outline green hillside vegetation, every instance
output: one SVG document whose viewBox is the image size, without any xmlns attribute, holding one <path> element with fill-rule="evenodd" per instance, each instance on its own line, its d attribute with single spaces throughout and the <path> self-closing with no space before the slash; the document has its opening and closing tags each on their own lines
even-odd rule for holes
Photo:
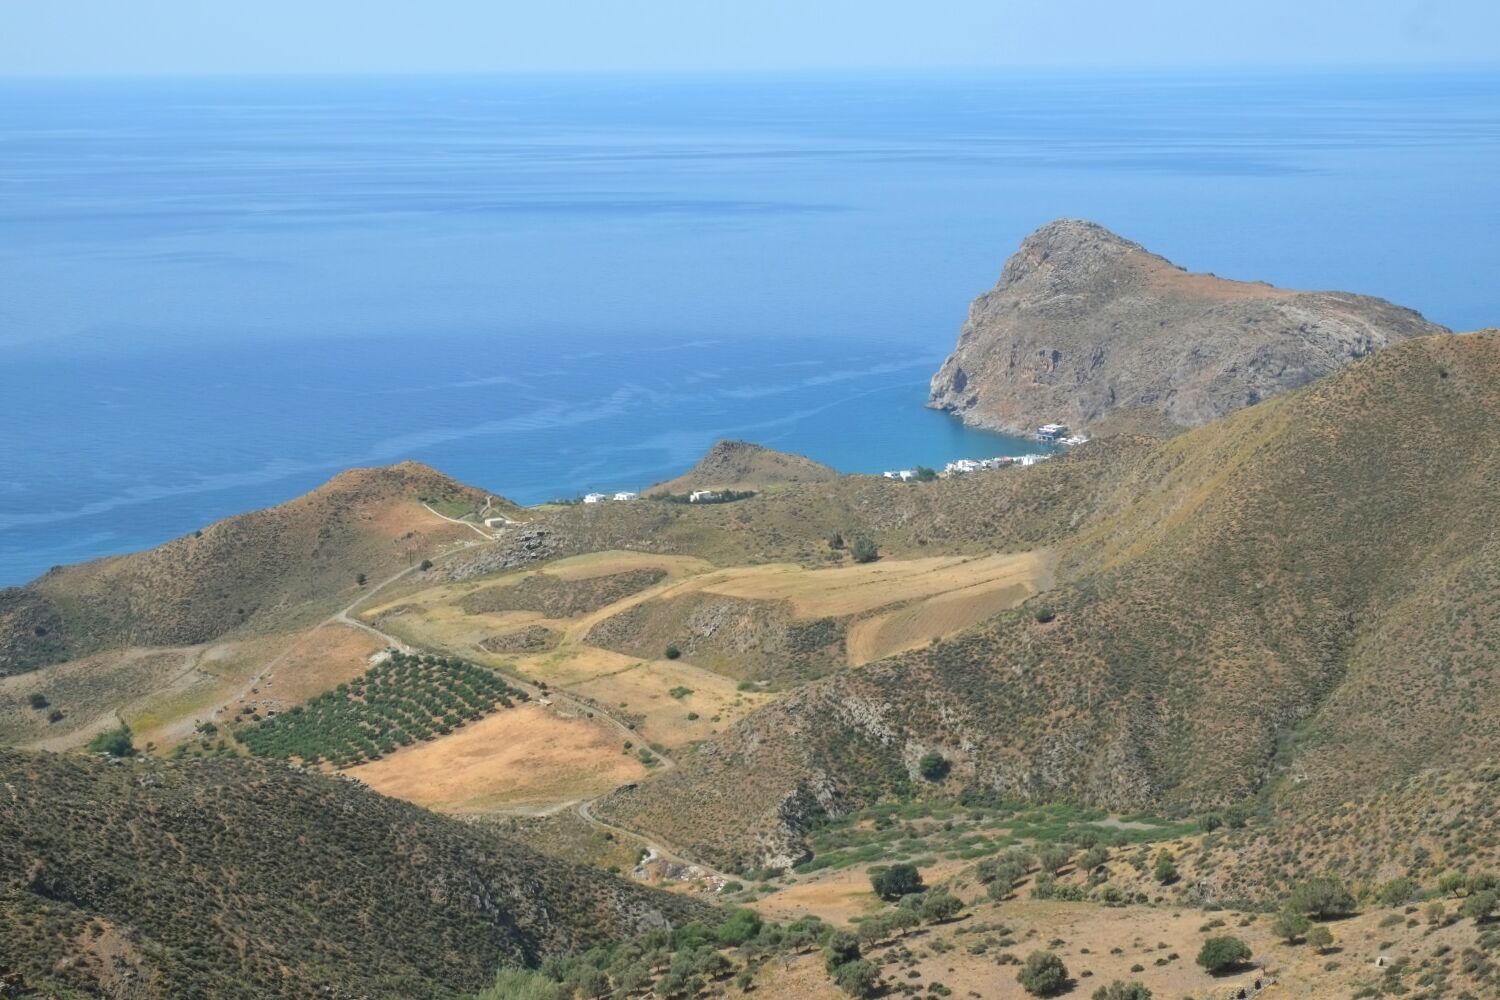
<svg viewBox="0 0 1500 1000">
<path fill-rule="evenodd" d="M 813 916 L 785 926 L 764 920 L 753 910 L 739 908 L 716 926 L 692 921 L 674 930 L 657 930 L 627 940 L 599 946 L 581 954 L 546 960 L 538 971 L 502 971 L 491 989 L 480 994 L 475 1000 L 567 1000 L 607 996 L 656 996 L 682 999 L 721 995 L 730 982 L 742 989 L 751 985 L 759 968 L 777 957 L 785 960 L 814 951 L 828 942 L 835 929 Z"/>
<path fill-rule="evenodd" d="M 913 801 L 883 803 L 820 824 L 807 836 L 808 857 L 792 869 L 799 875 L 871 864 L 878 866 L 900 863 L 930 865 L 938 862 L 983 860 L 981 870 L 1022 857 L 1029 859 L 1016 875 L 1024 874 L 1036 861 L 1027 851 L 1065 849 L 1064 858 L 1084 861 L 1090 851 L 1111 851 L 1190 835 L 1198 831 L 1195 822 L 1174 823 L 1138 814 L 1121 823 L 1114 822 L 1103 811 L 1082 809 L 1059 802 L 1041 806 L 1019 803 L 989 803 L 984 805 L 938 804 Z M 981 877 L 987 884 L 993 877 Z"/>
<path fill-rule="evenodd" d="M 310 765 L 326 760 L 339 767 L 347 767 L 450 732 L 495 711 L 529 699 L 525 692 L 511 687 L 495 672 L 455 658 L 393 652 L 353 682 L 342 683 L 283 714 L 238 729 L 234 735 L 253 755 L 294 759 Z"/>
<path fill-rule="evenodd" d="M 1045 482 L 1074 492 L 1053 498 L 1056 517 L 1077 524 L 1058 545 L 1060 587 L 1027 605 L 955 638 L 810 685 L 747 718 L 650 784 L 616 795 L 605 811 L 728 865 L 801 855 L 802 835 L 822 815 L 912 793 L 915 758 L 936 747 L 953 765 L 948 787 L 1035 800 L 1064 799 L 1122 811 L 1141 808 L 1200 811 L 1261 795 L 1279 816 L 1305 814 L 1444 760 L 1478 760 L 1500 751 L 1500 738 L 1482 721 L 1496 715 L 1493 624 L 1500 619 L 1500 546 L 1491 527 L 1500 519 L 1500 439 L 1477 429 L 1495 426 L 1500 407 L 1500 335 L 1487 333 L 1416 340 L 1388 349 L 1321 382 L 1136 452 L 1104 480 L 1077 478 L 1070 465 L 1105 471 L 1087 454 L 1055 460 Z M 689 813 L 670 804 L 695 801 Z"/>
<path fill-rule="evenodd" d="M 237 758 L 176 763 L 146 759 L 123 762 L 0 750 L 0 964 L 40 995 L 235 998 L 357 996 L 395 1000 L 453 997 L 487 988 L 501 966 L 530 967 L 665 926 L 718 921 L 717 911 L 685 898 L 631 885 L 598 871 L 562 863 L 488 831 L 373 794 L 355 783 Z"/>
</svg>

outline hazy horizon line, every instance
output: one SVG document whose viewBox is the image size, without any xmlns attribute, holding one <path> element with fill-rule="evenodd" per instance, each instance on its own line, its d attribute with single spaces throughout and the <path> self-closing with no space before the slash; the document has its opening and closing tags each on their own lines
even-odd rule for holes
<svg viewBox="0 0 1500 1000">
<path fill-rule="evenodd" d="M 420 69 L 183 71 L 161 72 L 137 71 L 0 73 L 0 82 L 231 80 L 533 78 L 748 78 L 847 77 L 942 78 L 1066 76 L 1070 77 L 1251 76 L 1270 74 L 1344 75 L 1395 74 L 1453 75 L 1500 72 L 1500 60 L 1467 62 L 1443 61 L 1329 62 L 1189 63 L 1153 66 L 1130 65 L 1055 65 L 910 67 L 904 66 L 835 67 L 756 67 L 650 68 L 638 67 L 518 69 Z"/>
</svg>

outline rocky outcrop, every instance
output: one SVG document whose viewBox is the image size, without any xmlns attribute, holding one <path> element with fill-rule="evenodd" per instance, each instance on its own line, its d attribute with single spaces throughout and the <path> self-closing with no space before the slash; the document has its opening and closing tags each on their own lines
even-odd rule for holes
<svg viewBox="0 0 1500 1000">
<path fill-rule="evenodd" d="M 1019 432 L 1053 421 L 1096 432 L 1130 417 L 1182 427 L 1195 426 L 1330 373 L 1352 361 L 1406 338 L 1449 332 L 1414 312 L 1376 298 L 1336 292 L 1299 292 L 1189 272 L 1092 222 L 1060 219 L 1029 235 L 1004 267 L 998 286 L 974 300 L 955 349 L 932 380 L 929 405 L 951 411 L 974 425 Z"/>
<path fill-rule="evenodd" d="M 648 492 L 655 494 L 687 492 L 698 489 L 759 489 L 765 486 L 829 481 L 838 478 L 837 470 L 802 456 L 778 451 L 745 441 L 727 440 L 717 442 L 691 470 L 677 478 L 651 487 Z"/>
</svg>

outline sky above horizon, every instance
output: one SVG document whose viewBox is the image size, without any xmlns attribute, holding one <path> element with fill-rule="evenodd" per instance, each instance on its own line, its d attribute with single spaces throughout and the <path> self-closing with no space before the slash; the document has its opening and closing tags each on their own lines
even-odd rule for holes
<svg viewBox="0 0 1500 1000">
<path fill-rule="evenodd" d="M 1492 0 L 1231 0 L 1215 4 L 1196 0 L 1069 0 L 1044 5 L 1003 0 L 952 0 L 922 4 L 904 0 L 746 0 L 573 0 L 552 5 L 476 0 L 267 0 L 236 6 L 192 0 L 10 0 L 0 5 L 0 76 L 157 76 L 223 74 L 883 70 L 1030 70 L 1492 65 L 1500 60 L 1500 4 Z"/>
</svg>

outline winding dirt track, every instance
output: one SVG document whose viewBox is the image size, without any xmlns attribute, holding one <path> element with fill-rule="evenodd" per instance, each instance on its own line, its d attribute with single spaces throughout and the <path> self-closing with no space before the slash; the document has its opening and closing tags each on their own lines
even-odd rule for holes
<svg viewBox="0 0 1500 1000">
<path fill-rule="evenodd" d="M 727 879 L 731 876 L 687 855 L 655 836 L 601 820 L 593 814 L 593 806 L 612 791 L 583 801 L 566 800 L 535 810 L 526 810 L 526 815 L 545 815 L 558 812 L 572 806 L 583 821 L 600 830 L 629 837 L 664 859 L 681 864 L 695 866 L 710 875 Z M 591 715 L 614 727 L 627 740 L 638 735 L 624 722 L 600 705 L 578 699 L 554 687 L 546 691 L 526 681 L 507 675 L 507 682 L 524 691 L 536 702 L 546 700 L 566 705 L 581 716 Z M 364 592 L 352 603 L 334 614 L 322 624 L 341 624 L 360 629 L 379 638 L 390 647 L 408 653 L 421 652 L 375 626 L 354 617 L 353 612 L 385 588 L 418 570 L 419 564 L 405 569 Z M 246 686 L 246 691 L 299 646 L 299 641 L 286 649 Z M 669 770 L 677 765 L 668 753 L 652 749 L 661 771 Z M 486 543 L 466 542 L 435 560 L 443 561 L 462 551 Z M 429 512 L 440 518 L 474 527 L 471 523 L 449 518 L 422 504 Z M 476 529 L 488 543 L 494 543 L 500 536 L 490 536 Z"/>
</svg>

